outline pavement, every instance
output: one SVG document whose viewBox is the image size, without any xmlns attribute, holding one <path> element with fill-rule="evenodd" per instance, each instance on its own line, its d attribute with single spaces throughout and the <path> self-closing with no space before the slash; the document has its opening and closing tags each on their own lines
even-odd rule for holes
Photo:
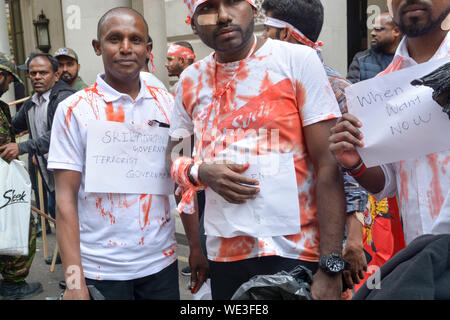
<svg viewBox="0 0 450 320">
<path fill-rule="evenodd" d="M 26 280 L 28 282 L 40 282 L 43 287 L 43 292 L 33 297 L 24 300 L 45 300 L 48 298 L 54 298 L 59 296 L 62 291 L 59 286 L 59 282 L 64 279 L 64 272 L 61 264 L 56 264 L 53 272 L 50 272 L 50 266 L 45 263 L 43 244 L 43 237 L 37 237 L 37 248 L 36 255 L 33 261 L 30 273 Z M 193 300 L 193 297 L 188 288 L 190 281 L 190 277 L 181 274 L 181 270 L 188 265 L 189 247 L 188 249 L 187 241 L 182 224 L 181 219 L 178 214 L 174 214 L 176 222 L 176 237 L 178 244 L 178 252 L 179 284 L 181 300 Z M 56 242 L 56 234 L 52 226 L 52 234 L 47 235 L 47 241 L 48 255 L 51 256 L 54 250 Z"/>
</svg>

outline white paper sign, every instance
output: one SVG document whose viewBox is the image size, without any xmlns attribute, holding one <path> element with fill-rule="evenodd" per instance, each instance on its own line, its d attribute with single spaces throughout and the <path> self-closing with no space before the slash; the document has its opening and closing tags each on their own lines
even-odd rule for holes
<svg viewBox="0 0 450 320">
<path fill-rule="evenodd" d="M 87 144 L 85 192 L 101 193 L 150 194 L 160 194 L 165 195 L 172 194 L 174 190 L 174 185 L 165 165 L 165 155 L 169 137 L 167 128 L 145 124 L 139 125 L 128 125 L 123 123 L 93 120 L 89 122 Z"/>
<path fill-rule="evenodd" d="M 362 130 L 365 147 L 357 149 L 368 168 L 383 164 L 396 162 L 450 149 L 450 121 L 447 115 L 442 111 L 442 107 L 432 99 L 433 89 L 424 86 L 416 87 L 409 84 L 414 80 L 424 76 L 450 61 L 450 56 L 443 59 L 432 61 L 358 83 L 347 88 L 346 93 L 349 112 L 357 117 L 363 124 Z"/>
<path fill-rule="evenodd" d="M 300 233 L 300 213 L 297 183 L 293 158 L 293 154 L 277 154 L 275 160 L 273 156 L 258 156 L 256 161 L 251 160 L 249 169 L 242 174 L 259 181 L 260 192 L 257 198 L 238 205 L 229 203 L 210 188 L 206 188 L 205 225 L 205 231 L 206 235 L 230 238 L 243 235 L 257 237 L 267 237 L 291 235 Z M 277 172 L 273 171 L 273 163 L 278 163 Z"/>
</svg>

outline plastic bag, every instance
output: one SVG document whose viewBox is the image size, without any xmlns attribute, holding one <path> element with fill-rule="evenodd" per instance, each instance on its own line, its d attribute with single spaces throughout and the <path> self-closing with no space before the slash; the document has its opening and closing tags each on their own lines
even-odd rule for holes
<svg viewBox="0 0 450 320">
<path fill-rule="evenodd" d="M 24 163 L 17 160 L 14 160 L 9 164 L 0 158 L 0 255 L 7 255 L 16 256 L 21 255 L 25 256 L 28 255 L 30 218 L 31 196 L 31 183 L 29 175 L 24 166 Z"/>
<path fill-rule="evenodd" d="M 232 300 L 313 300 L 310 288 L 312 281 L 312 272 L 307 268 L 299 265 L 290 272 L 282 271 L 273 275 L 260 275 L 252 278 L 241 286 L 235 293 L 232 298 Z"/>
</svg>

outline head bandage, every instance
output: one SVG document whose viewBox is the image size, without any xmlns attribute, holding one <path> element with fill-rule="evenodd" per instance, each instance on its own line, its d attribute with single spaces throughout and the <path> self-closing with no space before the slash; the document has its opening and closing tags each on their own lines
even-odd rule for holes
<svg viewBox="0 0 450 320">
<path fill-rule="evenodd" d="M 195 53 L 188 48 L 175 44 L 173 44 L 169 47 L 167 55 L 170 56 L 178 57 L 179 58 L 190 59 L 194 60 L 197 58 L 196 57 Z"/>
<path fill-rule="evenodd" d="M 310 40 L 300 31 L 296 28 L 290 24 L 284 21 L 277 19 L 269 17 L 266 17 L 265 20 L 264 25 L 273 27 L 281 29 L 287 28 L 292 31 L 292 35 L 295 39 L 303 44 L 308 46 L 316 50 L 320 50 L 320 49 L 323 45 L 322 41 L 314 42 Z"/>
<path fill-rule="evenodd" d="M 187 7 L 189 12 L 188 14 L 188 18 L 186 21 L 187 24 L 190 24 L 192 18 L 198 6 L 205 2 L 209 1 L 207 0 L 184 0 L 184 4 L 185 3 Z M 257 8 L 255 4 L 255 0 L 244 0 L 247 2 L 255 8 Z"/>
</svg>

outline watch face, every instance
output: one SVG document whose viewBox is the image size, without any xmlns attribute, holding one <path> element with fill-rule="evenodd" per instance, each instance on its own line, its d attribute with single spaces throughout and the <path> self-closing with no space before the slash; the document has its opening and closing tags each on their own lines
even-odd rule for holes
<svg viewBox="0 0 450 320">
<path fill-rule="evenodd" d="M 341 259 L 337 257 L 329 257 L 331 258 L 327 259 L 326 266 L 329 271 L 337 273 L 342 271 L 343 269 L 344 271 L 344 261 Z"/>
</svg>

